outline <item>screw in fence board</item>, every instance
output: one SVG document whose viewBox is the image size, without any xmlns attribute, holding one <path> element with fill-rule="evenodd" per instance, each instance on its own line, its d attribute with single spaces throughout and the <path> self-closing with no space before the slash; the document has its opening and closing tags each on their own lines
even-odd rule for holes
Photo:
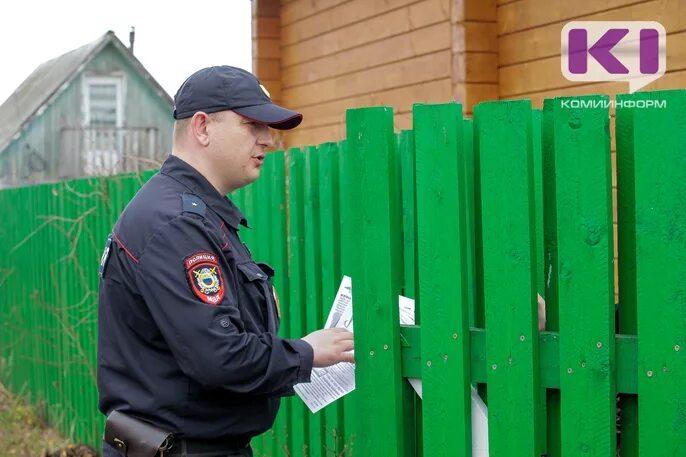
<svg viewBox="0 0 686 457">
<path fill-rule="evenodd" d="M 415 105 L 413 111 L 416 158 L 417 254 L 419 272 L 418 297 L 421 304 L 421 336 L 423 399 L 423 435 L 424 456 L 471 455 L 471 410 L 470 405 L 469 328 L 466 259 L 466 208 L 462 118 L 461 104 L 450 103 L 441 105 Z"/>
<path fill-rule="evenodd" d="M 483 275 L 483 301 L 485 306 L 487 363 L 498 367 L 488 371 L 489 450 L 492 455 L 525 456 L 540 455 L 545 449 L 540 419 L 542 408 L 540 392 L 539 351 L 537 321 L 535 209 L 533 167 L 531 102 L 527 101 L 481 103 L 474 108 L 475 138 L 475 150 L 479 180 L 481 245 L 477 247 L 481 252 Z"/>
<path fill-rule="evenodd" d="M 616 422 L 614 289 L 611 160 L 610 153 L 609 116 L 608 107 L 578 108 L 565 107 L 564 100 L 581 100 L 602 105 L 608 99 L 605 95 L 573 98 L 558 98 L 547 101 L 544 108 L 553 118 L 551 126 L 553 141 L 550 145 L 554 159 L 555 193 L 556 219 L 553 223 L 556 231 L 557 256 L 556 275 L 550 281 L 557 281 L 557 296 L 560 336 L 561 446 L 563 455 L 606 456 L 616 454 Z"/>
<path fill-rule="evenodd" d="M 317 147 L 309 146 L 304 149 L 305 160 L 304 177 L 304 191 L 302 203 L 304 207 L 304 218 L 305 294 L 306 326 L 305 333 L 309 333 L 322 328 L 323 322 L 321 304 L 321 245 L 320 220 L 319 169 L 319 159 Z M 323 414 L 310 415 L 308 445 L 310 457 L 318 457 L 325 456 L 324 443 L 326 426 Z"/>
<path fill-rule="evenodd" d="M 304 154 L 300 148 L 291 148 L 288 152 L 289 183 L 288 188 L 289 212 L 289 298 L 288 305 L 283 307 L 288 310 L 292 337 L 297 338 L 305 336 L 305 298 L 306 288 L 305 278 L 304 235 L 304 208 L 303 204 L 304 194 Z M 289 421 L 292 428 L 292 447 L 290 451 L 290 456 L 300 456 L 304 454 L 308 440 L 309 412 L 302 401 L 296 399 L 292 404 L 292 416 Z"/>
<path fill-rule="evenodd" d="M 644 92 L 618 97 L 625 104 L 617 109 L 618 153 L 618 176 L 620 240 L 626 230 L 628 240 L 620 244 L 620 304 L 636 311 L 638 342 L 638 411 L 639 455 L 686 455 L 686 360 L 681 349 L 686 331 L 686 223 L 686 127 L 684 115 L 686 111 L 686 90 Z M 631 108 L 629 102 L 635 103 L 638 107 Z"/>
<path fill-rule="evenodd" d="M 399 457 L 405 455 L 402 428 L 405 406 L 402 402 L 402 379 L 400 369 L 400 340 L 398 298 L 402 285 L 402 268 L 400 226 L 402 228 L 399 162 L 393 129 L 393 115 L 390 106 L 348 110 L 346 115 L 348 149 L 344 175 L 347 182 L 347 196 L 356 207 L 348 213 L 351 218 L 349 229 L 353 229 L 356 243 L 343 249 L 350 249 L 350 267 L 354 297 L 356 360 L 356 385 L 357 395 L 356 416 L 359 427 L 354 450 L 355 455 L 383 455 L 389 457 Z M 390 347 L 388 351 L 383 350 L 384 343 Z"/>
<path fill-rule="evenodd" d="M 337 143 L 324 143 L 319 146 L 319 178 L 321 261 L 321 280 L 322 294 L 321 307 L 322 319 L 326 319 L 340 282 L 341 277 L 340 260 L 340 220 L 339 197 L 339 149 Z M 325 408 L 322 412 L 326 426 L 324 442 L 326 456 L 333 455 L 337 456 L 342 452 L 345 445 L 345 435 L 343 427 L 343 400 L 339 400 Z"/>
</svg>

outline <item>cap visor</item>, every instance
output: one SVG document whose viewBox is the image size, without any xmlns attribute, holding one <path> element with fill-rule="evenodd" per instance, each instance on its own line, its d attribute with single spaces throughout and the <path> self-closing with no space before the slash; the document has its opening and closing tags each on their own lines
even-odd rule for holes
<svg viewBox="0 0 686 457">
<path fill-rule="evenodd" d="M 267 125 L 275 129 L 286 130 L 292 129 L 298 126 L 301 122 L 303 118 L 302 114 L 270 103 L 258 105 L 234 109 L 232 110 L 244 117 Z"/>
</svg>

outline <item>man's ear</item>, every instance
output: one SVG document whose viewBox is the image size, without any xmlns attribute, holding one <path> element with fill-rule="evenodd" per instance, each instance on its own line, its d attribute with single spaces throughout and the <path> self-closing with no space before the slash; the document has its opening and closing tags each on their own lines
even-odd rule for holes
<svg viewBox="0 0 686 457">
<path fill-rule="evenodd" d="M 191 119 L 190 126 L 191 131 L 192 135 L 196 142 L 203 146 L 209 146 L 209 137 L 208 128 L 209 117 L 206 113 L 202 112 L 196 112 Z"/>
</svg>

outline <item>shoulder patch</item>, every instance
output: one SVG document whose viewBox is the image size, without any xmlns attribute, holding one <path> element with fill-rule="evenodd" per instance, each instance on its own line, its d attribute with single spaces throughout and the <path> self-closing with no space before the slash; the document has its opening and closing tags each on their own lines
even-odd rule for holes
<svg viewBox="0 0 686 457">
<path fill-rule="evenodd" d="M 208 304 L 213 305 L 217 305 L 223 300 L 225 289 L 225 285 L 218 262 L 217 256 L 213 254 L 205 252 L 200 252 L 187 257 L 184 262 L 188 281 L 192 291 L 199 299 Z"/>
<path fill-rule="evenodd" d="M 187 193 L 183 193 L 182 196 L 182 212 L 188 212 L 200 215 L 201 217 L 205 217 L 206 213 L 206 205 L 202 199 L 196 195 Z"/>
</svg>

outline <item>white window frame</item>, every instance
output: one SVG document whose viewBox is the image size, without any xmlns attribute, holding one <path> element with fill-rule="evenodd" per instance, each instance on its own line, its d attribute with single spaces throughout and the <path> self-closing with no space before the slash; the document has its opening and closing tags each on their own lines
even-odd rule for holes
<svg viewBox="0 0 686 457">
<path fill-rule="evenodd" d="M 125 116 L 124 115 L 124 78 L 121 76 L 84 76 L 82 88 L 83 100 L 83 104 L 82 109 L 84 114 L 83 117 L 83 127 L 90 127 L 90 85 L 107 84 L 116 85 L 117 107 L 117 111 L 116 128 L 122 128 L 124 125 Z"/>
<path fill-rule="evenodd" d="M 84 75 L 82 79 L 82 97 L 83 127 L 89 130 L 91 121 L 90 114 L 90 86 L 100 84 L 109 84 L 116 86 L 116 108 L 117 112 L 115 129 L 120 129 L 124 127 L 125 114 L 124 116 L 125 80 L 124 75 L 116 74 L 111 74 L 107 76 L 91 75 Z M 84 146 L 82 150 L 82 172 L 87 176 L 115 173 L 120 171 L 113 165 L 120 159 L 117 157 L 119 146 L 116 151 L 99 150 Z M 120 143 L 121 139 L 119 133 L 115 139 L 116 144 Z M 82 138 L 87 141 L 86 135 Z M 105 166 L 103 169 L 103 162 Z"/>
</svg>

